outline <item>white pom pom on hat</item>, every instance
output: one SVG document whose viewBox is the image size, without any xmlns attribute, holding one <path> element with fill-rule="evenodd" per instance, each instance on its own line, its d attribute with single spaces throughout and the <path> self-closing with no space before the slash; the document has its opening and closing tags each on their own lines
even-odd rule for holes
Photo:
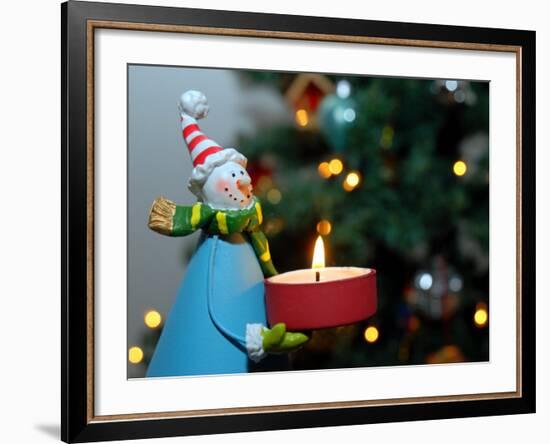
<svg viewBox="0 0 550 444">
<path fill-rule="evenodd" d="M 224 149 L 216 142 L 205 135 L 200 129 L 196 119 L 200 119 L 207 116 L 209 108 L 206 96 L 201 91 L 189 90 L 181 94 L 178 106 L 180 110 L 180 115 L 182 126 L 182 133 L 192 160 L 194 168 L 189 181 L 189 189 L 200 198 L 202 186 L 214 168 L 223 164 L 229 161 L 234 161 L 246 168 L 247 160 L 242 154 L 232 148 Z"/>
<path fill-rule="evenodd" d="M 201 119 L 206 117 L 208 113 L 209 109 L 208 102 L 206 96 L 202 92 L 194 90 L 188 90 L 181 95 L 179 103 L 179 107 L 181 112 L 190 116 L 196 119 Z"/>
</svg>

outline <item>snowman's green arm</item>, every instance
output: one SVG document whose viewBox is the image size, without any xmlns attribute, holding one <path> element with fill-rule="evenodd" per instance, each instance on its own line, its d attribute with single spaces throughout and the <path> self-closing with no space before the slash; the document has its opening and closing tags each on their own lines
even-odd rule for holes
<svg viewBox="0 0 550 444">
<path fill-rule="evenodd" d="M 163 197 L 158 197 L 153 203 L 150 214 L 148 226 L 153 230 L 162 234 L 170 236 L 186 236 L 205 226 L 210 223 L 215 213 L 215 211 L 208 206 L 198 202 L 191 206 L 185 206 L 177 205 L 173 202 Z"/>
<path fill-rule="evenodd" d="M 253 231 L 247 232 L 249 236 L 252 245 L 260 264 L 262 270 L 265 277 L 270 277 L 278 274 L 278 273 L 273 264 L 270 253 L 268 241 L 266 235 L 260 230 L 258 229 Z"/>
</svg>

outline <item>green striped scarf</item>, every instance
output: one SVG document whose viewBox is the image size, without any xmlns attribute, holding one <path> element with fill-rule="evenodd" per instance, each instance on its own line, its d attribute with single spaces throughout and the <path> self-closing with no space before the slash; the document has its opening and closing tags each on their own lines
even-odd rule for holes
<svg viewBox="0 0 550 444">
<path fill-rule="evenodd" d="M 173 202 L 161 196 L 155 200 L 151 209 L 149 220 L 149 226 L 152 230 L 168 236 L 186 236 L 201 228 L 209 234 L 226 235 L 237 233 L 243 233 L 249 240 L 254 250 L 265 277 L 276 275 L 277 272 L 272 262 L 267 238 L 260 228 L 263 218 L 260 202 L 255 196 L 250 208 L 234 210 L 217 210 L 204 203 L 198 202 L 191 206 L 177 205 Z"/>
</svg>

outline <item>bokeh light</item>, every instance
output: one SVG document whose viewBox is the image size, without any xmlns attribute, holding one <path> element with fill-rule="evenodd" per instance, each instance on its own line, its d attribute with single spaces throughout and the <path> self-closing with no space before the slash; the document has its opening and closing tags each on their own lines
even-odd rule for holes
<svg viewBox="0 0 550 444">
<path fill-rule="evenodd" d="M 273 188 L 267 192 L 267 199 L 270 203 L 275 205 L 279 203 L 282 198 L 282 194 L 277 188 Z"/>
<path fill-rule="evenodd" d="M 479 327 L 483 327 L 487 325 L 488 319 L 488 313 L 486 308 L 482 307 L 478 307 L 475 312 L 474 316 L 474 320 L 475 324 Z"/>
<path fill-rule="evenodd" d="M 461 278 L 457 276 L 452 276 L 449 280 L 449 289 L 454 292 L 460 292 L 463 286 L 463 283 Z"/>
<path fill-rule="evenodd" d="M 350 123 L 354 121 L 356 117 L 356 113 L 354 109 L 352 108 L 346 108 L 343 113 L 343 117 L 345 121 Z"/>
<path fill-rule="evenodd" d="M 350 172 L 346 177 L 346 179 L 345 179 L 349 186 L 354 187 L 355 187 L 359 184 L 360 178 L 359 174 L 356 172 Z"/>
<path fill-rule="evenodd" d="M 465 162 L 461 160 L 454 162 L 453 169 L 453 173 L 457 176 L 463 176 L 467 171 L 467 166 Z"/>
<path fill-rule="evenodd" d="M 329 163 L 327 162 L 321 162 L 318 167 L 318 171 L 321 177 L 326 179 L 330 178 L 332 174 L 330 170 Z"/>
<path fill-rule="evenodd" d="M 339 80 L 336 87 L 336 92 L 337 96 L 343 99 L 344 99 L 350 96 L 351 90 L 351 85 L 349 81 L 345 80 Z"/>
<path fill-rule="evenodd" d="M 332 227 L 331 223 L 327 220 L 322 220 L 318 222 L 316 229 L 319 234 L 324 236 L 328 235 L 332 231 Z"/>
<path fill-rule="evenodd" d="M 296 123 L 300 126 L 304 127 L 308 125 L 309 121 L 309 117 L 307 111 L 304 109 L 298 109 L 295 114 Z"/>
<path fill-rule="evenodd" d="M 141 348 L 137 346 L 134 346 L 129 349 L 128 354 L 128 358 L 130 363 L 134 364 L 138 364 L 142 361 L 143 357 L 143 352 Z"/>
<path fill-rule="evenodd" d="M 359 184 L 361 179 L 360 173 L 355 171 L 351 171 L 353 172 L 348 173 L 343 183 L 343 187 L 347 192 L 351 191 L 356 188 Z"/>
<path fill-rule="evenodd" d="M 379 332 L 377 328 L 374 326 L 370 326 L 365 329 L 364 333 L 364 337 L 367 342 L 372 343 L 373 343 L 377 341 L 379 336 Z"/>
<path fill-rule="evenodd" d="M 458 86 L 458 82 L 455 80 L 448 80 L 445 82 L 445 86 L 448 91 L 452 92 L 456 90 Z"/>
<path fill-rule="evenodd" d="M 150 310 L 145 314 L 144 319 L 144 321 L 147 327 L 151 328 L 153 329 L 159 327 L 162 322 L 162 317 L 158 311 L 154 310 Z"/>
<path fill-rule="evenodd" d="M 336 175 L 340 174 L 343 170 L 343 164 L 341 160 L 337 158 L 333 158 L 329 163 L 329 170 L 331 174 Z"/>
<path fill-rule="evenodd" d="M 431 289 L 433 282 L 433 278 L 431 274 L 426 272 L 421 274 L 418 278 L 418 285 L 421 289 L 426 291 Z"/>
</svg>

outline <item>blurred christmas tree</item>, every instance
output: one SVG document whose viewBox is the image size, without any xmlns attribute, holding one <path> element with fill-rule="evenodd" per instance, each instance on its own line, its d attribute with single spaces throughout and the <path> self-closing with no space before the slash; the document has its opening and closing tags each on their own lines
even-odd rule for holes
<svg viewBox="0 0 550 444">
<path fill-rule="evenodd" d="M 301 74 L 242 72 L 243 80 L 274 86 L 286 99 L 294 123 L 266 129 L 253 136 L 242 136 L 236 145 L 248 158 L 256 193 L 263 201 L 266 233 L 270 238 L 272 256 L 280 272 L 309 267 L 314 241 L 318 234 L 323 235 L 327 246 L 327 265 L 351 265 L 378 269 L 379 309 L 375 317 L 361 324 L 314 332 L 311 342 L 293 357 L 295 369 L 304 369 L 488 360 L 488 273 L 489 213 L 488 84 L 483 82 L 329 76 Z"/>
</svg>

